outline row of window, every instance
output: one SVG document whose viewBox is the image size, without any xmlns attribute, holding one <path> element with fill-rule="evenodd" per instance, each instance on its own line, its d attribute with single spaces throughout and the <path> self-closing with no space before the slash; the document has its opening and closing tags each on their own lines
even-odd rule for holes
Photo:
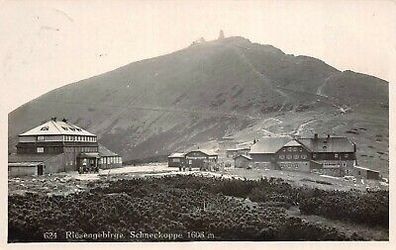
<svg viewBox="0 0 396 250">
<path fill-rule="evenodd" d="M 300 155 L 296 154 L 297 155 L 279 155 L 279 159 L 283 160 L 284 159 L 289 159 L 287 160 L 296 159 L 294 160 L 301 159 L 307 159 L 307 155 L 303 154 L 304 155 Z"/>
<path fill-rule="evenodd" d="M 64 136 L 64 141 L 73 141 L 90 142 L 96 142 L 96 137 L 88 136 Z"/>
<path fill-rule="evenodd" d="M 334 158 L 338 159 L 340 156 L 338 153 L 335 153 L 334 156 Z M 316 159 L 317 155 L 318 154 L 313 153 L 315 154 L 312 155 L 313 159 Z M 349 154 L 344 154 L 344 158 L 349 158 Z"/>
<path fill-rule="evenodd" d="M 69 127 L 61 126 L 63 130 L 68 131 L 69 130 L 73 131 L 77 131 L 81 132 L 82 130 L 81 129 L 76 127 L 77 128 L 71 127 Z"/>
<path fill-rule="evenodd" d="M 115 157 L 102 157 L 99 162 L 101 164 L 109 164 L 118 163 L 122 163 L 122 161 L 121 157 L 117 156 L 113 156 Z"/>
<path fill-rule="evenodd" d="M 65 147 L 65 152 L 97 152 L 97 147 Z"/>
<path fill-rule="evenodd" d="M 286 147 L 281 151 L 286 152 L 286 151 L 293 152 L 297 152 L 297 151 L 301 152 L 304 150 L 300 147 L 301 148 L 295 147 Z"/>
</svg>

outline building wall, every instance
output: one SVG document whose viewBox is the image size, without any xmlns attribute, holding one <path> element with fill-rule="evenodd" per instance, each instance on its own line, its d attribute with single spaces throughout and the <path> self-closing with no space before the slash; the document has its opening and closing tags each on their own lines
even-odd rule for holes
<svg viewBox="0 0 396 250">
<path fill-rule="evenodd" d="M 101 156 L 99 163 L 99 167 L 102 169 L 106 169 L 117 168 L 122 167 L 122 158 L 119 156 Z"/>
<path fill-rule="evenodd" d="M 8 166 L 8 176 L 11 177 L 26 176 L 37 175 L 37 166 L 25 166 L 27 167 L 21 166 Z"/>
<path fill-rule="evenodd" d="M 315 170 L 317 171 L 316 172 L 323 175 L 327 175 L 336 177 L 340 177 L 345 176 L 344 171 L 340 168 L 328 168 L 324 167 L 320 169 Z"/>
<path fill-rule="evenodd" d="M 237 168 L 248 168 L 250 165 L 250 160 L 247 159 L 243 157 L 238 157 L 234 159 L 234 166 Z"/>
<path fill-rule="evenodd" d="M 183 166 L 184 160 L 184 158 L 180 157 L 171 157 L 169 158 L 168 156 L 168 166 L 171 167 L 178 167 Z"/>
<path fill-rule="evenodd" d="M 294 161 L 298 162 L 303 161 L 309 161 L 310 159 L 310 152 L 305 149 L 304 147 L 300 146 L 292 146 L 290 147 L 282 147 L 277 153 L 277 161 L 281 162 L 285 161 L 286 162 L 290 162 Z"/>
<path fill-rule="evenodd" d="M 51 173 L 58 173 L 60 172 L 71 171 L 66 167 L 65 162 L 65 156 L 64 154 L 60 154 L 56 156 L 49 159 L 44 162 L 45 167 L 44 168 L 44 174 Z"/>
<path fill-rule="evenodd" d="M 276 155 L 274 154 L 266 154 L 262 153 L 264 154 L 252 154 L 248 155 L 252 158 L 252 162 L 272 162 L 276 161 Z"/>
<path fill-rule="evenodd" d="M 351 152 L 322 152 L 316 153 L 318 152 L 313 152 L 312 155 L 312 159 L 317 161 L 324 160 L 346 160 L 344 161 L 356 160 L 356 154 Z"/>
<path fill-rule="evenodd" d="M 282 170 L 291 171 L 310 172 L 311 170 L 309 161 L 281 161 L 283 162 L 278 162 L 278 164 L 281 169 Z"/>
</svg>

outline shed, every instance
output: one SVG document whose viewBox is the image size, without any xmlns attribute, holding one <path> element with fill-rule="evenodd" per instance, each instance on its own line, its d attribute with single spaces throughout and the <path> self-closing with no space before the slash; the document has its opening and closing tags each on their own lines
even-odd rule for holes
<svg viewBox="0 0 396 250">
<path fill-rule="evenodd" d="M 183 153 L 174 153 L 168 156 L 168 167 L 182 167 L 184 163 L 185 158 L 185 154 Z"/>
<path fill-rule="evenodd" d="M 44 173 L 44 168 L 45 166 L 43 162 L 18 162 L 16 163 L 8 163 L 8 176 L 11 177 L 25 176 L 34 175 L 43 175 Z"/>
<path fill-rule="evenodd" d="M 356 178 L 373 179 L 378 180 L 380 179 L 380 175 L 379 171 L 372 170 L 364 167 L 356 166 L 354 168 L 354 175 Z"/>
</svg>

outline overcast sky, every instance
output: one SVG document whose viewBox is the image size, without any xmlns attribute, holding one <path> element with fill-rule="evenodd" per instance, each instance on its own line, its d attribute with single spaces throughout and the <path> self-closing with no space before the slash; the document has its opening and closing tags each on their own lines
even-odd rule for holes
<svg viewBox="0 0 396 250">
<path fill-rule="evenodd" d="M 341 70 L 350 69 L 354 71 L 370 74 L 389 81 L 396 78 L 394 70 L 396 55 L 396 23 L 395 2 L 391 1 L 216 1 L 142 1 L 138 2 L 128 1 L 0 1 L 0 56 L 1 70 L 0 81 L 8 94 L 2 96 L 2 108 L 8 112 L 34 98 L 55 88 L 102 73 L 132 62 L 169 53 L 189 46 L 193 40 L 203 37 L 208 41 L 217 38 L 220 29 L 224 30 L 225 36 L 243 36 L 254 42 L 274 45 L 286 53 L 316 57 Z"/>
</svg>

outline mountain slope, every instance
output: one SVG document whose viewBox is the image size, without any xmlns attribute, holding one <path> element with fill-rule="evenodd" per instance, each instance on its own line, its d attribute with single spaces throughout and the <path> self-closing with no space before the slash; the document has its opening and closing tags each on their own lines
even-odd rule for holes
<svg viewBox="0 0 396 250">
<path fill-rule="evenodd" d="M 365 146 L 378 128 L 383 130 L 382 135 L 385 139 L 388 135 L 387 121 L 388 89 L 386 81 L 369 76 L 348 71 L 342 72 L 317 59 L 309 57 L 288 55 L 273 46 L 256 44 L 241 37 L 233 37 L 224 39 L 197 44 L 170 54 L 129 64 L 113 71 L 56 89 L 20 107 L 9 114 L 9 148 L 13 151 L 16 135 L 52 116 L 65 117 L 88 130 L 98 134 L 100 142 L 112 149 L 121 153 L 125 160 L 139 159 L 159 155 L 165 155 L 175 150 L 181 150 L 210 141 L 216 144 L 218 140 L 224 136 L 235 136 L 241 142 L 269 133 L 293 133 L 302 134 L 314 131 L 342 134 L 347 134 L 361 117 L 370 123 L 362 126 L 369 131 L 365 142 Z M 374 147 L 363 149 L 373 153 L 387 150 L 386 139 Z M 377 157 L 368 158 L 367 164 L 377 163 L 386 164 L 387 159 L 381 160 Z M 351 133 L 359 142 L 361 136 Z M 281 123 L 275 123 L 270 119 L 278 119 Z M 377 125 L 378 121 L 383 121 L 383 125 Z M 338 126 L 328 126 L 338 122 Z"/>
</svg>

